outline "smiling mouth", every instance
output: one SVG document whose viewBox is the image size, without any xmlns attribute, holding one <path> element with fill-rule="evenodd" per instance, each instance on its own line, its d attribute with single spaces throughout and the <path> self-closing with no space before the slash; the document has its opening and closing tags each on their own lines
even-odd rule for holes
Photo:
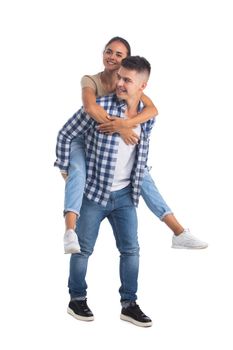
<svg viewBox="0 0 233 350">
<path fill-rule="evenodd" d="M 119 94 L 123 93 L 127 93 L 128 92 L 124 89 L 117 87 L 116 90 L 117 93 Z"/>
</svg>

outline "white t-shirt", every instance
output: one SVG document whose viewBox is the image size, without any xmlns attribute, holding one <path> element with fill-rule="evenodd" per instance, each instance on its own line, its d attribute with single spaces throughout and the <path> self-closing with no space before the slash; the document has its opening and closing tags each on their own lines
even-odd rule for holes
<svg viewBox="0 0 233 350">
<path fill-rule="evenodd" d="M 130 182 L 130 178 L 132 169 L 134 164 L 136 152 L 136 145 L 128 145 L 124 142 L 122 138 L 120 136 L 119 142 L 117 158 L 113 182 L 112 186 L 111 191 L 116 191 L 126 187 Z M 141 130 L 141 126 L 139 125 L 134 129 L 133 129 L 135 133 L 139 136 L 140 136 Z"/>
</svg>

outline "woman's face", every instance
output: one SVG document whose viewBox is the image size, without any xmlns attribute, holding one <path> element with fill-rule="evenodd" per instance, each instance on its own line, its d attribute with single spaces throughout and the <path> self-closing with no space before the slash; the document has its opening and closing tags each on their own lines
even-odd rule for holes
<svg viewBox="0 0 233 350">
<path fill-rule="evenodd" d="M 121 64 L 122 59 L 123 59 L 128 56 L 126 55 L 128 54 L 127 49 L 125 46 L 125 45 L 118 41 L 114 41 L 105 48 L 103 55 L 103 63 L 106 70 L 118 70 Z"/>
</svg>

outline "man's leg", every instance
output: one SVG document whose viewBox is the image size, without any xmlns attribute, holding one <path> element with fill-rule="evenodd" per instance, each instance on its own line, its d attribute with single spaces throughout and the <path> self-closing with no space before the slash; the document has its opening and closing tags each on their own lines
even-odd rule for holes
<svg viewBox="0 0 233 350">
<path fill-rule="evenodd" d="M 121 300 L 135 301 L 137 298 L 136 294 L 137 290 L 137 285 L 139 265 L 139 247 L 137 233 L 137 219 L 136 210 L 132 202 L 131 193 L 131 187 L 127 187 L 118 191 L 112 192 L 111 197 L 113 201 L 114 205 L 112 212 L 108 216 L 109 221 L 113 229 L 117 247 L 120 253 L 120 272 L 121 286 L 119 291 L 121 296 Z"/>
<path fill-rule="evenodd" d="M 79 219 L 77 222 L 77 233 L 81 249 L 81 253 L 72 254 L 70 260 L 70 272 L 68 284 L 71 301 L 69 304 L 68 311 L 71 315 L 78 319 L 87 321 L 93 319 L 93 315 L 86 304 L 87 287 L 86 276 L 89 256 L 93 253 L 95 243 L 97 238 L 100 224 L 106 215 L 105 212 L 105 208 L 84 197 Z"/>
<path fill-rule="evenodd" d="M 121 313 L 121 319 L 142 327 L 148 327 L 152 325 L 151 319 L 143 313 L 138 304 L 136 304 L 137 294 L 136 296 L 139 265 L 139 247 L 137 235 L 137 219 L 136 210 L 132 203 L 131 192 L 131 187 L 127 187 L 124 189 L 119 191 L 113 192 L 111 196 L 113 199 L 114 209 L 108 217 L 109 220 L 112 226 L 117 246 L 120 252 L 120 272 L 121 286 L 119 290 L 121 297 L 122 310 Z"/>
</svg>

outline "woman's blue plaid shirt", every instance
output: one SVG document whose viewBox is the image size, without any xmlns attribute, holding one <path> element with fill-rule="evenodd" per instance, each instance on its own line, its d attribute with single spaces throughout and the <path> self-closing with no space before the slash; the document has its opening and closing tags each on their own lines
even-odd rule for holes
<svg viewBox="0 0 233 350">
<path fill-rule="evenodd" d="M 77 136 L 84 136 L 86 157 L 87 175 L 85 193 L 87 198 L 101 205 L 106 206 L 110 195 L 114 174 L 117 157 L 119 140 L 119 134 L 107 135 L 99 132 L 97 128 L 98 124 L 86 113 L 85 114 L 83 107 L 72 116 L 58 133 L 56 149 L 56 153 L 57 159 L 54 165 L 59 167 L 62 172 L 68 172 L 69 164 L 71 142 Z M 155 117 L 141 125 L 141 130 L 140 141 L 137 146 L 135 162 L 131 174 L 132 198 L 135 206 L 139 205 L 138 204 L 140 192 L 140 187 L 147 161 L 149 146 L 149 136 L 152 128 L 155 122 Z M 119 100 L 115 94 L 109 95 L 97 98 L 97 103 L 105 109 L 109 115 L 123 117 L 126 107 L 124 100 Z M 138 108 L 138 113 L 143 109 L 143 105 L 140 101 Z"/>
</svg>

